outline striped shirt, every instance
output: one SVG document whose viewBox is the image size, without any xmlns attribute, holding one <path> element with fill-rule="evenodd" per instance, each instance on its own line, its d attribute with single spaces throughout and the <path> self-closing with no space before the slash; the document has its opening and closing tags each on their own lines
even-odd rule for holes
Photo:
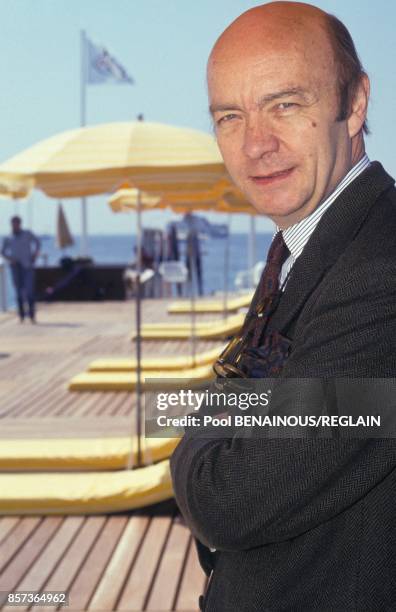
<svg viewBox="0 0 396 612">
<path fill-rule="evenodd" d="M 329 207 L 346 187 L 371 164 L 366 153 L 357 164 L 349 171 L 331 194 L 308 216 L 297 223 L 282 231 L 283 237 L 290 252 L 289 256 L 284 263 L 281 270 L 280 279 L 280 285 L 284 287 L 284 283 L 295 262 L 300 255 L 319 222 L 322 216 Z"/>
</svg>

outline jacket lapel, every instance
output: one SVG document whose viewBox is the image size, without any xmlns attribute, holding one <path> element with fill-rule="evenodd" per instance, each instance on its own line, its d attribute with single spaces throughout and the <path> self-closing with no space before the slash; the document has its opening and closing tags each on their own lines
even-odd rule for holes
<svg viewBox="0 0 396 612">
<path fill-rule="evenodd" d="M 385 171 L 379 162 L 374 162 L 349 185 L 332 204 L 325 213 L 293 267 L 283 295 L 278 307 L 269 324 L 269 330 L 276 330 L 287 335 L 287 328 L 297 316 L 307 300 L 326 273 L 334 264 L 357 233 L 369 213 L 371 208 L 380 195 L 394 184 L 394 180 Z"/>
</svg>

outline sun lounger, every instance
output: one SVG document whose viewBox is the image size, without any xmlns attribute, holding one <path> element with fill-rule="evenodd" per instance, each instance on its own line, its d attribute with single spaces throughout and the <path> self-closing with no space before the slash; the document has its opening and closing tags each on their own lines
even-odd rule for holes
<svg viewBox="0 0 396 612">
<path fill-rule="evenodd" d="M 137 438 L 120 437 L 116 438 L 104 438 L 52 439 L 54 438 L 28 440 L 24 439 L 2 440 L 0 448 L 0 471 L 27 471 L 44 470 L 48 471 L 77 470 L 115 470 L 125 468 L 132 451 L 133 453 L 133 463 L 137 463 Z M 141 450 L 143 463 L 154 463 L 169 458 L 178 443 L 178 438 L 149 438 L 141 437 Z"/>
<path fill-rule="evenodd" d="M 20 473 L 0 473 L 0 515 L 40 514 L 87 514 L 124 511 L 150 505 L 171 498 L 173 493 L 168 459 L 159 463 L 132 470 L 59 473 L 54 472 Z"/>
<path fill-rule="evenodd" d="M 93 372 L 89 371 L 78 375 L 72 378 L 69 384 L 69 391 L 133 391 L 136 387 L 137 378 L 135 372 Z M 185 386 L 187 388 L 202 384 L 213 379 L 214 373 L 211 365 L 204 366 L 181 370 L 173 371 L 144 371 L 142 378 L 142 389 L 155 389 L 157 379 L 159 388 L 162 386 L 161 381 L 167 380 L 177 380 L 177 387 Z"/>
<path fill-rule="evenodd" d="M 227 338 L 233 335 L 239 331 L 243 323 L 245 314 L 237 314 L 224 319 L 207 322 L 200 322 L 195 324 L 195 337 L 202 339 L 212 339 Z M 182 339 L 187 339 L 191 338 L 192 334 L 191 324 L 187 323 L 171 324 L 173 323 L 160 323 L 156 324 L 151 324 L 143 325 L 141 331 L 141 339 L 173 340 Z"/>
<path fill-rule="evenodd" d="M 220 313 L 224 311 L 224 302 L 221 298 L 216 300 L 202 300 L 196 301 L 193 309 L 190 300 L 183 300 L 172 302 L 168 307 L 168 313 L 173 314 L 187 314 L 192 312 L 201 313 Z M 228 312 L 235 311 L 241 308 L 249 306 L 250 303 L 253 296 L 253 292 L 233 298 L 227 299 L 226 310 Z"/>
<path fill-rule="evenodd" d="M 156 358 L 143 358 L 141 364 L 142 371 L 155 371 L 157 370 L 168 371 L 180 370 L 214 363 L 214 362 L 224 349 L 224 344 L 211 349 L 207 351 L 196 353 L 194 360 L 191 355 L 179 356 L 168 355 Z M 132 358 L 107 358 L 94 360 L 88 367 L 88 371 L 119 372 L 126 371 L 130 372 L 136 370 L 137 364 L 136 359 Z"/>
</svg>

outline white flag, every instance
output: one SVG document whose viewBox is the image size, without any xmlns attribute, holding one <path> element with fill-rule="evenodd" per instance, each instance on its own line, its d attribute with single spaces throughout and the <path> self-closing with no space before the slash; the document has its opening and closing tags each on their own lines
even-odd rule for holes
<svg viewBox="0 0 396 612">
<path fill-rule="evenodd" d="M 108 52 L 106 48 L 96 45 L 86 38 L 86 59 L 87 63 L 86 70 L 86 82 L 89 84 L 99 84 L 108 81 L 112 81 L 118 83 L 126 83 L 133 84 L 134 80 L 130 77 L 124 67 Z"/>
</svg>

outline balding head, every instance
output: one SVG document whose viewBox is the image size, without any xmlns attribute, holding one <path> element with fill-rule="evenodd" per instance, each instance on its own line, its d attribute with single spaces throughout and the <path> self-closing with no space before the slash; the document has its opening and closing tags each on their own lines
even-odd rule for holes
<svg viewBox="0 0 396 612">
<path fill-rule="evenodd" d="M 262 212 L 277 218 L 269 207 L 284 196 L 289 203 L 293 195 L 288 188 L 291 182 L 282 172 L 292 170 L 293 179 L 301 178 L 301 153 L 292 141 L 299 135 L 308 145 L 311 140 L 314 150 L 307 154 L 311 174 L 322 174 L 319 184 L 304 187 L 306 193 L 300 193 L 300 197 L 309 199 L 308 213 L 345 173 L 355 157 L 361 155 L 363 146 L 362 129 L 365 117 L 364 101 L 360 99 L 357 118 L 352 111 L 356 96 L 345 98 L 340 89 L 340 59 L 335 46 L 338 21 L 319 9 L 308 4 L 289 2 L 272 2 L 249 10 L 236 19 L 217 40 L 208 61 L 208 84 L 211 110 L 214 117 L 219 144 L 232 177 Z M 238 162 L 229 151 L 228 145 L 239 146 L 242 153 Z M 256 135 L 253 148 L 250 147 L 253 123 Z M 365 74 L 359 71 L 356 86 L 357 90 Z M 287 222 L 298 220 L 299 213 L 295 210 Z M 252 180 L 252 176 L 263 177 L 262 183 Z M 282 175 L 282 180 L 275 180 L 271 173 Z M 341 108 L 341 103 L 348 106 L 347 111 Z M 319 156 L 319 148 L 326 149 Z M 256 136 L 261 129 L 261 140 Z M 283 213 L 286 202 L 281 207 Z"/>
<path fill-rule="evenodd" d="M 299 34 L 305 36 L 308 32 L 316 29 L 324 24 L 326 17 L 326 13 L 318 8 L 304 3 L 284 2 L 272 2 L 248 10 L 231 23 L 216 41 L 209 59 L 209 66 L 224 57 L 224 54 L 238 55 L 242 51 L 252 49 L 265 40 L 270 44 L 283 45 L 292 43 Z"/>
</svg>

